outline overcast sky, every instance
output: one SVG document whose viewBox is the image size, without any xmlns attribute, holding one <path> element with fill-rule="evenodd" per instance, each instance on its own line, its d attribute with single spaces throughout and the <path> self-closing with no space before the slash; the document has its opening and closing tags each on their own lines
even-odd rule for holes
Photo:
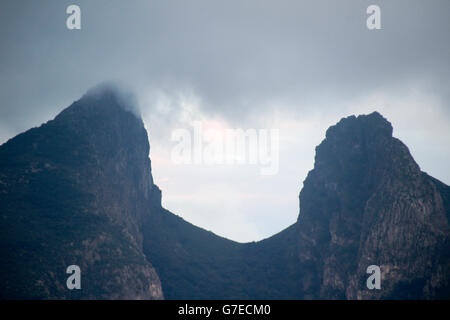
<svg viewBox="0 0 450 320">
<path fill-rule="evenodd" d="M 298 194 L 308 171 L 313 168 L 314 148 L 324 138 L 325 130 L 345 116 L 379 111 L 394 125 L 394 135 L 406 143 L 422 170 L 450 185 L 449 161 L 450 157 L 450 1 L 392 1 L 370 0 L 336 1 L 192 0 L 124 1 L 100 0 L 78 1 L 46 0 L 34 1 L 6 0 L 0 6 L 0 144 L 21 132 L 52 118 L 91 87 L 104 81 L 120 81 L 136 92 L 150 139 L 153 176 L 163 192 L 163 204 L 170 210 L 197 225 L 237 241 L 259 240 L 280 231 L 294 222 L 298 215 Z M 262 176 L 256 165 L 175 165 L 169 156 L 174 145 L 170 134 L 177 128 L 191 129 L 193 120 L 218 128 L 266 129 L 275 128 L 280 132 L 280 169 L 277 175 Z M 66 25 L 66 7 L 75 3 L 81 7 L 81 30 L 67 30 Z M 366 9 L 372 3 L 381 7 L 381 30 L 368 30 Z"/>
</svg>

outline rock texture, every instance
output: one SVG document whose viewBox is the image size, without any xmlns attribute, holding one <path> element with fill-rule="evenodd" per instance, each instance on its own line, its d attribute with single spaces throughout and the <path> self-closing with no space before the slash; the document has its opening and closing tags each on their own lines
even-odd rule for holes
<svg viewBox="0 0 450 320">
<path fill-rule="evenodd" d="M 130 99 L 110 87 L 93 90 L 59 114 L 54 120 L 17 136 L 0 147 L 0 182 L 1 298 L 12 299 L 162 299 L 305 299 L 450 299 L 450 187 L 422 172 L 403 143 L 392 136 L 392 125 L 378 113 L 343 119 L 327 131 L 326 138 L 316 149 L 315 167 L 309 172 L 300 195 L 300 213 L 297 223 L 264 241 L 243 244 L 228 240 L 192 225 L 161 207 L 161 192 L 152 180 L 147 132 Z M 66 289 L 66 266 L 78 264 L 82 272 L 82 290 Z M 369 290 L 366 286 L 368 265 L 381 266 L 381 290 Z"/>
</svg>

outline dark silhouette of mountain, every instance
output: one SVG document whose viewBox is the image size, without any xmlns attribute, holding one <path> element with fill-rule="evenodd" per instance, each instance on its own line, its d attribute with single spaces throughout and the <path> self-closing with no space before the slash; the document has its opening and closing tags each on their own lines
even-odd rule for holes
<svg viewBox="0 0 450 320">
<path fill-rule="evenodd" d="M 263 241 L 242 244 L 221 237 L 193 225 L 161 207 L 161 191 L 152 180 L 147 133 L 131 100 L 111 87 L 104 87 L 90 92 L 59 114 L 55 119 L 15 137 L 0 147 L 1 269 L 1 298 L 133 299 L 171 299 L 450 299 L 450 187 L 420 171 L 405 145 L 392 136 L 392 125 L 378 113 L 346 118 L 328 129 L 325 140 L 316 148 L 315 167 L 309 172 L 300 195 L 300 212 L 296 224 Z M 66 289 L 66 266 L 78 264 L 82 272 L 82 290 Z M 368 265 L 378 265 L 381 269 L 381 290 L 369 290 L 366 285 Z"/>
<path fill-rule="evenodd" d="M 158 192 L 153 184 L 150 166 L 148 138 L 141 119 L 131 112 L 122 96 L 107 88 L 96 88 L 64 110 L 53 120 L 19 135 L 0 146 L 1 270 L 1 298 L 126 299 L 158 299 L 163 297 L 159 279 L 154 269 L 142 252 L 142 242 L 141 225 L 149 211 L 149 204 Z M 81 290 L 68 290 L 66 286 L 66 268 L 73 264 L 81 268 Z"/>
</svg>

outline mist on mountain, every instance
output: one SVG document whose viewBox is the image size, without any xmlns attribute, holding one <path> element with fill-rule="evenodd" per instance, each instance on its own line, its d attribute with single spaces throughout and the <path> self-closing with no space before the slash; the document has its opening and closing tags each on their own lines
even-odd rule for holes
<svg viewBox="0 0 450 320">
<path fill-rule="evenodd" d="M 298 219 L 293 225 L 262 241 L 241 244 L 224 238 L 189 223 L 161 206 L 161 191 L 153 181 L 147 133 L 131 96 L 110 85 L 101 85 L 86 94 L 48 122 L 14 137 L 0 147 L 1 269 L 0 297 L 4 299 L 362 299 L 448 299 L 450 295 L 450 187 L 422 172 L 405 145 L 392 136 L 392 125 L 379 113 L 346 117 L 327 130 L 326 137 L 316 149 L 315 165 L 306 178 L 299 196 L 300 208 Z M 69 290 L 66 286 L 66 267 L 78 264 L 82 273 L 82 290 Z M 366 286 L 367 266 L 378 265 L 382 271 L 381 290 L 371 290 Z"/>
</svg>

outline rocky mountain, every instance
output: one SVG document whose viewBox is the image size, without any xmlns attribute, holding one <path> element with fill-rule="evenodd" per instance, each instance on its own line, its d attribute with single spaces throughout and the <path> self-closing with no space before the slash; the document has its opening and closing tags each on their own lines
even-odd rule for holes
<svg viewBox="0 0 450 320">
<path fill-rule="evenodd" d="M 150 209 L 149 203 L 161 195 L 152 180 L 147 134 L 141 119 L 126 109 L 125 100 L 113 91 L 94 89 L 59 114 L 55 119 L 15 137 L 0 147 L 0 197 L 1 219 L 0 229 L 1 257 L 1 298 L 121 299 L 163 299 L 160 281 L 153 267 L 142 252 L 142 238 L 141 226 Z M 66 286 L 66 268 L 73 264 L 81 268 L 81 290 L 68 290 Z"/>
<path fill-rule="evenodd" d="M 313 264 L 317 276 L 315 284 L 308 285 L 304 288 L 311 291 L 313 297 L 358 299 L 377 298 L 398 298 L 449 297 L 449 286 L 450 264 L 448 188 L 422 172 L 403 143 L 392 136 L 392 125 L 377 112 L 369 115 L 342 119 L 338 124 L 328 129 L 325 140 L 316 148 L 315 166 L 306 179 L 300 195 L 300 214 L 297 222 L 299 231 L 299 252 L 300 264 Z M 365 284 L 366 270 L 369 265 L 379 265 L 382 272 L 382 290 L 367 290 Z"/>
<path fill-rule="evenodd" d="M 152 180 L 148 138 L 145 128 L 130 99 L 111 87 L 93 90 L 64 110 L 53 120 L 19 135 L 0 146 L 1 298 L 115 299 L 275 299 L 450 299 L 450 187 L 422 172 L 403 143 L 392 136 L 392 125 L 378 113 L 346 118 L 328 129 L 325 140 L 316 148 L 315 167 L 309 172 L 300 195 L 300 211 L 297 223 L 264 241 L 241 244 L 221 237 L 193 225 L 161 207 L 161 192 Z M 82 272 L 82 290 L 66 289 L 66 267 L 72 264 L 79 265 Z M 381 269 L 381 290 L 368 290 L 366 268 L 377 264 Z"/>
</svg>

